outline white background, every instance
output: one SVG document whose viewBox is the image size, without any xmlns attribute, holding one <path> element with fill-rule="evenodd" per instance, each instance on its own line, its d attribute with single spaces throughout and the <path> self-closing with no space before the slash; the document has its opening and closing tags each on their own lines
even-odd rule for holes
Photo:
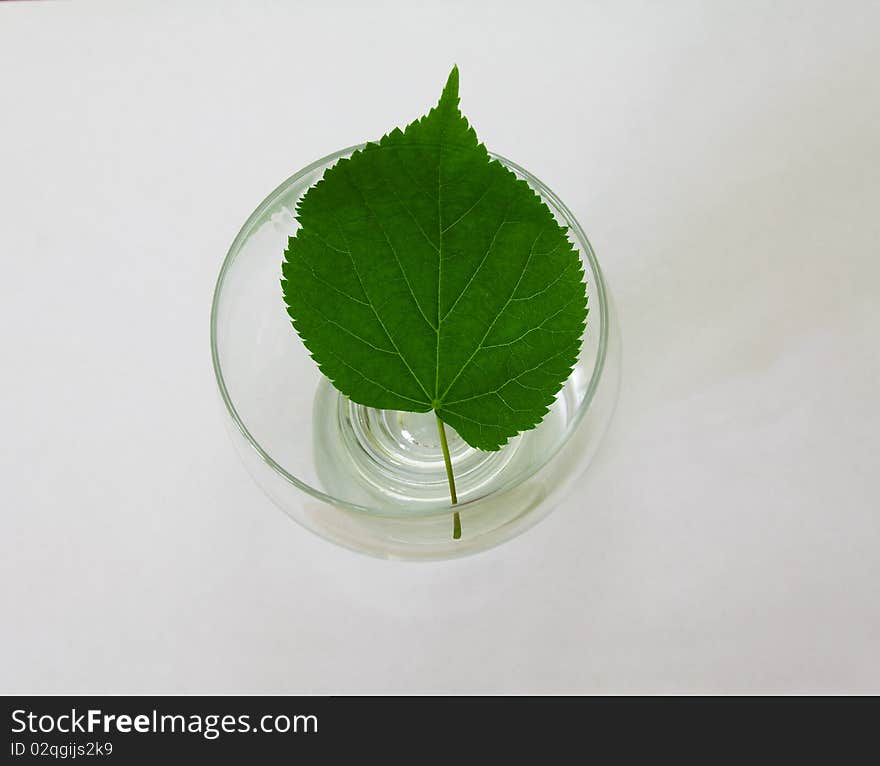
<svg viewBox="0 0 880 766">
<path fill-rule="evenodd" d="M 50 2 L 0 3 L 0 451 L 0 690 L 10 692 L 251 692 L 377 693 L 880 692 L 880 353 L 880 3 L 830 2 L 561 3 L 526 3 Z M 569 203 L 593 241 L 617 301 L 624 341 L 622 399 L 604 447 L 576 492 L 540 526 L 500 548 L 461 561 L 421 565 L 376 561 L 332 546 L 300 528 L 262 496 L 240 464 L 225 433 L 209 356 L 208 315 L 214 279 L 229 243 L 250 211 L 279 181 L 316 158 L 408 122 L 435 102 L 453 61 L 461 67 L 462 106 L 489 147 L 533 170 Z"/>
</svg>

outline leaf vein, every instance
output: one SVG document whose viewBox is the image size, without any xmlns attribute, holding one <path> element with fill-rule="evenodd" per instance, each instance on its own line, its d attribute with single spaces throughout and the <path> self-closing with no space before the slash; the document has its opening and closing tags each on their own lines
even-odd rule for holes
<svg viewBox="0 0 880 766">
<path fill-rule="evenodd" d="M 354 303 L 369 307 L 371 304 L 367 301 L 361 300 L 353 296 L 321 277 L 310 263 L 300 256 L 298 256 L 298 260 L 309 270 L 316 281 L 324 285 L 340 295 L 348 299 Z"/>
<path fill-rule="evenodd" d="M 400 393 L 392 389 L 386 385 L 372 378 L 345 361 L 341 356 L 331 349 L 326 351 L 341 364 L 353 372 L 360 377 L 387 392 L 404 400 L 412 402 L 421 406 L 430 406 L 430 403 L 421 401 Z"/>
<path fill-rule="evenodd" d="M 534 252 L 534 248 L 543 231 L 541 230 L 532 244 L 525 264 L 509 297 L 489 326 L 475 349 L 456 374 L 444 392 L 442 399 L 446 396 L 455 384 L 463 372 L 482 348 L 483 343 L 499 319 L 507 309 L 527 270 Z"/>
<path fill-rule="evenodd" d="M 372 216 L 377 225 L 382 233 L 385 240 L 388 245 L 406 284 L 408 290 L 417 309 L 425 321 L 432 329 L 437 330 L 427 317 L 422 308 L 415 294 L 411 284 L 395 249 L 380 218 L 366 199 L 361 189 L 346 175 L 345 177 L 350 186 L 359 194 L 363 203 Z"/>
<path fill-rule="evenodd" d="M 480 196 L 471 206 L 454 221 L 443 229 L 441 233 L 446 233 L 459 223 L 476 208 L 479 203 L 482 202 L 494 185 L 495 177 L 493 176 L 483 193 Z"/>
<path fill-rule="evenodd" d="M 506 220 L 507 213 L 509 210 L 511 198 L 509 198 L 501 221 L 494 233 L 487 249 L 468 281 L 462 289 L 450 308 L 438 321 L 438 325 L 446 320 L 461 300 L 476 278 L 489 256 L 497 238 L 503 226 L 511 222 Z"/>
<path fill-rule="evenodd" d="M 377 320 L 391 343 L 397 352 L 415 381 L 429 399 L 431 399 L 418 377 L 412 369 L 405 357 L 400 352 L 399 348 L 373 305 L 371 300 L 370 305 Z M 343 229 L 337 217 L 333 214 L 333 219 L 346 246 L 349 257 L 361 288 L 365 295 L 369 299 L 369 295 L 365 288 Z"/>
<path fill-rule="evenodd" d="M 511 383 L 515 382 L 519 385 L 530 390 L 541 391 L 544 390 L 528 386 L 519 382 L 519 378 L 544 366 L 549 362 L 561 356 L 572 353 L 569 349 L 563 349 L 548 357 L 532 367 L 522 371 L 497 388 L 460 399 L 449 402 L 444 402 L 444 407 L 450 407 L 454 405 L 488 396 L 497 393 Z"/>
</svg>

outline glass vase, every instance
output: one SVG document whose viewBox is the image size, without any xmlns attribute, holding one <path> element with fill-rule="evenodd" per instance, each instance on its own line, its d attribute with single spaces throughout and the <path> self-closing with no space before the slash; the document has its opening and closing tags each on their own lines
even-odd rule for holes
<svg viewBox="0 0 880 766">
<path fill-rule="evenodd" d="M 281 296 L 280 269 L 288 237 L 297 231 L 296 201 L 337 161 L 359 148 L 349 147 L 317 161 L 287 179 L 260 204 L 244 224 L 228 251 L 216 284 L 211 315 L 211 345 L 213 364 L 229 431 L 248 471 L 268 496 L 296 522 L 332 542 L 375 556 L 399 559 L 444 559 L 470 554 L 504 542 L 538 522 L 565 496 L 586 470 L 611 419 L 618 392 L 620 339 L 609 292 L 589 241 L 571 212 L 542 182 L 510 160 L 489 153 L 532 187 L 568 232 L 583 261 L 587 285 L 589 314 L 578 363 L 542 423 L 491 454 L 473 449 L 446 427 L 460 503 L 452 508 L 434 415 L 372 410 L 350 402 L 323 377 L 291 325 Z M 461 538 L 453 539 L 453 510 L 460 513 Z"/>
</svg>

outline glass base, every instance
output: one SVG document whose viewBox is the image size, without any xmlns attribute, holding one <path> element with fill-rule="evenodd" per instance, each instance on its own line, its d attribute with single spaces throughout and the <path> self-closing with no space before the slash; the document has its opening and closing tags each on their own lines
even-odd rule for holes
<svg viewBox="0 0 880 766">
<path fill-rule="evenodd" d="M 314 402 L 315 449 L 318 471 L 326 491 L 340 496 L 353 497 L 364 503 L 375 504 L 377 500 L 409 508 L 435 509 L 450 505 L 450 492 L 436 419 L 434 412 L 422 413 L 378 410 L 354 403 L 327 383 L 319 385 Z M 459 502 L 466 502 L 489 493 L 503 478 L 505 471 L 517 453 L 521 438 L 516 439 L 497 452 L 486 452 L 475 449 L 462 440 L 454 430 L 446 426 L 446 434 Z"/>
<path fill-rule="evenodd" d="M 450 493 L 436 417 L 433 412 L 421 413 L 377 410 L 353 403 L 342 396 L 338 396 L 336 410 L 342 456 L 356 473 L 358 478 L 374 491 L 407 504 L 445 505 L 450 503 Z M 516 452 L 519 440 L 496 452 L 485 452 L 475 449 L 462 440 L 453 429 L 445 427 L 458 498 L 462 503 L 486 493 Z"/>
<path fill-rule="evenodd" d="M 372 507 L 378 504 L 416 511 L 450 507 L 451 499 L 435 414 L 379 410 L 356 404 L 340 393 L 325 379 L 319 383 L 314 400 L 312 416 L 315 462 L 322 488 L 330 494 Z M 498 451 L 488 452 L 472 448 L 449 425 L 445 426 L 459 504 L 482 498 L 515 480 L 524 471 L 531 471 L 548 451 L 556 448 L 577 403 L 579 382 L 576 376 L 565 385 L 551 411 L 539 426 L 512 439 Z"/>
</svg>

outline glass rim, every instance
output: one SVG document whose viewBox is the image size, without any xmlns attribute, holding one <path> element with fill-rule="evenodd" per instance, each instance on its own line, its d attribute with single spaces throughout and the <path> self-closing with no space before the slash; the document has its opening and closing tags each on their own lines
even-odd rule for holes
<svg viewBox="0 0 880 766">
<path fill-rule="evenodd" d="M 338 150 L 305 166 L 278 185 L 257 207 L 242 226 L 228 249 L 215 284 L 212 301 L 210 321 L 210 335 L 212 362 L 216 381 L 226 410 L 241 435 L 264 463 L 288 483 L 319 501 L 357 513 L 390 518 L 445 516 L 454 511 L 464 513 L 526 482 L 552 461 L 578 428 L 594 397 L 604 370 L 607 353 L 609 330 L 609 311 L 607 290 L 601 269 L 591 244 L 575 216 L 556 194 L 539 179 L 516 163 L 489 150 L 488 155 L 525 179 L 540 196 L 549 201 L 563 214 L 578 240 L 591 267 L 597 296 L 600 321 L 598 350 L 592 375 L 583 399 L 558 442 L 542 460 L 490 493 L 452 506 L 420 510 L 373 507 L 344 500 L 314 487 L 290 473 L 269 454 L 250 432 L 237 411 L 226 386 L 220 361 L 217 339 L 217 323 L 220 298 L 229 268 L 258 219 L 295 183 L 318 168 L 346 157 L 367 144 L 363 143 Z"/>
</svg>

